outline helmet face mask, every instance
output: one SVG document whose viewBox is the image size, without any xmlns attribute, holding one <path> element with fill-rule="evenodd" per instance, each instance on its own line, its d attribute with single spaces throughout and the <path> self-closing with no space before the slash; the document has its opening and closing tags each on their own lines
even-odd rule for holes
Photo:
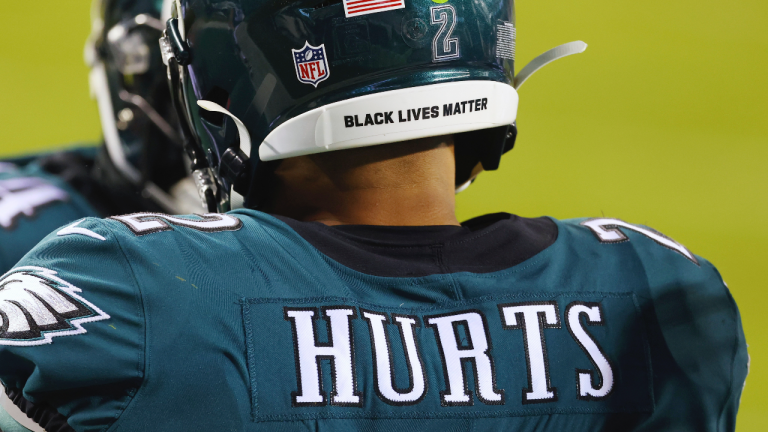
<svg viewBox="0 0 768 432">
<path fill-rule="evenodd" d="M 86 45 L 86 61 L 91 69 L 90 79 L 92 94 L 98 103 L 106 149 L 112 165 L 128 183 L 139 188 L 150 198 L 167 211 L 177 211 L 166 191 L 187 174 L 184 164 L 182 142 L 178 132 L 178 124 L 167 87 L 166 71 L 156 40 L 161 36 L 164 24 L 160 19 L 162 0 L 94 0 L 92 10 L 92 33 Z"/>
</svg>

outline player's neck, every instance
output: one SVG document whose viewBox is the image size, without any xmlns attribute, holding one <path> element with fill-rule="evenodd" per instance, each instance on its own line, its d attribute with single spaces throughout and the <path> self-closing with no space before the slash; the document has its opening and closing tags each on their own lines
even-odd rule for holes
<svg viewBox="0 0 768 432">
<path fill-rule="evenodd" d="M 455 164 L 451 137 L 437 137 L 406 142 L 285 159 L 276 170 L 274 192 L 265 211 L 303 221 L 318 221 L 328 225 L 348 224 L 353 225 L 418 226 L 437 225 L 459 225 L 455 215 Z"/>
</svg>

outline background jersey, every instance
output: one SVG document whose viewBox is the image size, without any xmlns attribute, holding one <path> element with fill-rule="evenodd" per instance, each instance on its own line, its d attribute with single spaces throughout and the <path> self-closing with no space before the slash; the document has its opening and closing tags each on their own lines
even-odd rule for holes
<svg viewBox="0 0 768 432">
<path fill-rule="evenodd" d="M 0 162 L 0 274 L 6 272 L 51 231 L 83 217 L 98 216 L 97 212 L 81 194 L 60 178 L 45 171 L 33 158 Z"/>
<path fill-rule="evenodd" d="M 155 214 L 136 214 L 103 220 L 87 219 L 66 235 L 51 234 L 0 281 L 0 377 L 15 408 L 52 430 L 121 431 L 401 430 L 406 431 L 512 430 L 519 431 L 733 431 L 739 398 L 747 371 L 746 347 L 737 308 L 715 268 L 674 241 L 651 230 L 612 219 L 559 221 L 490 214 L 458 227 L 336 227 L 282 220 L 248 209 L 221 215 L 175 217 Z"/>
<path fill-rule="evenodd" d="M 40 154 L 0 161 L 0 274 L 10 269 L 25 254 L 49 233 L 84 217 L 113 215 L 141 211 L 160 211 L 159 205 L 144 195 L 141 188 L 122 177 L 112 163 L 104 146 L 77 148 L 65 151 Z M 191 208 L 186 204 L 185 197 L 180 195 L 176 203 L 182 208 Z M 196 194 L 189 202 L 195 203 L 198 199 Z"/>
</svg>

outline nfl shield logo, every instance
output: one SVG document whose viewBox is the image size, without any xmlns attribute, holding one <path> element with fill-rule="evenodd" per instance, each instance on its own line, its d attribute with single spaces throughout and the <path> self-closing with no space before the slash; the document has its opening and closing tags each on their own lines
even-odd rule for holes
<svg viewBox="0 0 768 432">
<path fill-rule="evenodd" d="M 312 46 L 305 42 L 305 46 L 301 49 L 292 51 L 297 77 L 300 82 L 316 86 L 322 81 L 326 80 L 330 74 L 324 44 L 317 47 Z"/>
</svg>

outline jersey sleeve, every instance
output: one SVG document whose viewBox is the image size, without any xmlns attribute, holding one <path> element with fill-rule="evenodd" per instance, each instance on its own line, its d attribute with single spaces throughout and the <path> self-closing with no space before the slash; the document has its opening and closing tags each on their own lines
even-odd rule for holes
<svg viewBox="0 0 768 432">
<path fill-rule="evenodd" d="M 621 220 L 604 217 L 566 221 L 567 230 L 582 240 L 599 272 L 612 278 L 625 289 L 633 291 L 644 318 L 653 378 L 652 387 L 654 403 L 653 413 L 634 430 L 639 431 L 673 430 L 677 431 L 720 432 L 734 431 L 740 397 L 748 371 L 747 346 L 737 305 L 716 268 L 708 261 L 692 253 L 680 243 L 648 227 L 628 223 Z"/>
<path fill-rule="evenodd" d="M 105 222 L 97 219 L 85 219 L 45 238 L 12 269 L 0 278 L 0 377 L 8 398 L 24 413 L 47 430 L 54 426 L 58 430 L 104 430 L 116 420 L 129 403 L 141 384 L 144 373 L 145 320 L 141 296 L 130 264 L 126 259 L 118 239 Z"/>
<path fill-rule="evenodd" d="M 748 357 L 746 343 L 738 307 L 716 268 L 708 261 L 691 253 L 681 245 L 666 237 L 652 238 L 641 232 L 625 230 L 627 235 L 642 263 L 648 284 L 645 315 L 654 325 L 650 325 L 650 343 L 654 378 L 655 414 L 651 418 L 649 430 L 682 430 L 716 432 L 734 431 L 740 397 L 748 371 Z M 651 228 L 641 227 L 651 232 Z"/>
</svg>

